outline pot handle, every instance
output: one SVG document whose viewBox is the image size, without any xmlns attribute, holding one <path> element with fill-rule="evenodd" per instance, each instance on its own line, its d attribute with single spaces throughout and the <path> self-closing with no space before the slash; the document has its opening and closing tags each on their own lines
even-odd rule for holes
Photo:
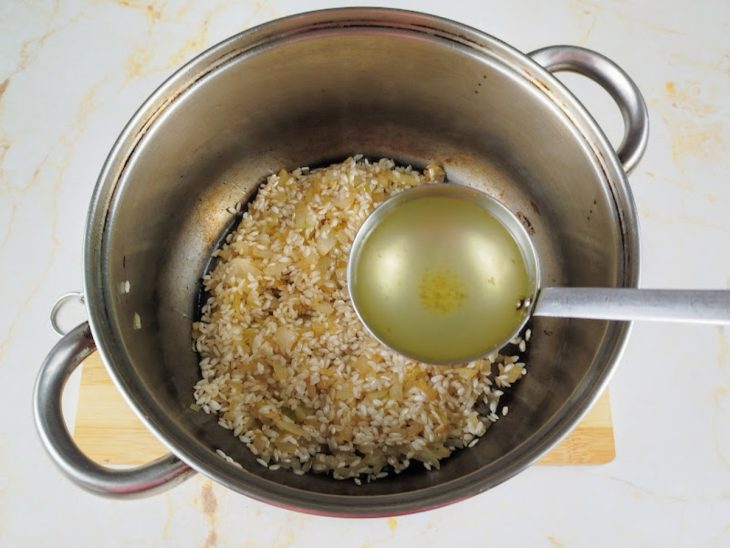
<svg viewBox="0 0 730 548">
<path fill-rule="evenodd" d="M 39 372 L 34 389 L 34 413 L 36 426 L 44 446 L 53 460 L 74 483 L 95 494 L 118 498 L 129 498 L 150 495 L 176 485 L 195 473 L 189 466 L 171 454 L 141 466 L 127 469 L 114 469 L 102 466 L 94 462 L 81 452 L 69 433 L 62 415 L 61 400 L 65 385 L 71 374 L 96 348 L 88 323 L 84 322 L 63 336 L 46 357 Z"/>
<path fill-rule="evenodd" d="M 597 83 L 609 93 L 618 105 L 624 121 L 624 136 L 616 153 L 626 173 L 632 172 L 643 155 L 647 145 L 649 128 L 649 117 L 645 102 L 637 86 L 625 71 L 605 56 L 588 49 L 574 46 L 559 45 L 542 48 L 528 54 L 531 58 L 551 73 L 566 71 L 574 72 L 585 76 Z"/>
</svg>

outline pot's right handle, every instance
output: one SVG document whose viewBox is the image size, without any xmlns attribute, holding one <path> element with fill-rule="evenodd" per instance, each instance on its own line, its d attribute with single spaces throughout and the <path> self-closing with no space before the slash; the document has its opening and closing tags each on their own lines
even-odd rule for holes
<svg viewBox="0 0 730 548">
<path fill-rule="evenodd" d="M 86 321 L 62 337 L 46 357 L 38 375 L 34 392 L 34 412 L 36 425 L 44 446 L 54 461 L 74 483 L 93 493 L 111 497 L 124 498 L 147 495 L 166 489 L 190 477 L 194 472 L 189 466 L 171 454 L 139 467 L 128 469 L 113 469 L 102 466 L 94 462 L 81 452 L 71 437 L 62 416 L 61 399 L 65 384 L 71 374 L 82 361 L 96 349 L 88 323 Z"/>
<path fill-rule="evenodd" d="M 628 75 L 621 68 L 608 58 L 594 51 L 576 46 L 559 45 L 546 47 L 529 53 L 531 58 L 550 72 L 570 71 L 586 76 L 600 85 L 612 96 L 621 111 L 625 126 L 623 139 L 618 149 L 617 154 L 627 174 L 636 167 L 644 152 L 648 141 L 649 121 L 647 107 L 639 89 Z"/>
</svg>

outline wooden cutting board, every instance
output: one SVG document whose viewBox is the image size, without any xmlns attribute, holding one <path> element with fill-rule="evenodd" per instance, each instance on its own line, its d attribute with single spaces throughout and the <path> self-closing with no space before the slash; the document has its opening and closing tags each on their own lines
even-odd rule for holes
<svg viewBox="0 0 730 548">
<path fill-rule="evenodd" d="M 166 450 L 139 420 L 125 402 L 108 376 L 98 354 L 93 354 L 83 364 L 74 438 L 81 450 L 95 461 L 107 464 L 142 464 L 165 454 Z M 603 464 L 613 461 L 615 455 L 614 440 L 608 392 L 605 392 L 592 409 L 568 436 L 539 462 L 543 464 L 575 464 L 580 465 Z"/>
</svg>

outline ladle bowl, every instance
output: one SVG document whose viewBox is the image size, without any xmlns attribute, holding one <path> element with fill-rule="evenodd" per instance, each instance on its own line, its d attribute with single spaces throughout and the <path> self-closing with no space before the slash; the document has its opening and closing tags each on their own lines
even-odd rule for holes
<svg viewBox="0 0 730 548">
<path fill-rule="evenodd" d="M 541 287 L 539 256 L 524 225 L 503 203 L 484 192 L 466 185 L 443 183 L 407 189 L 388 198 L 371 213 L 358 231 L 350 251 L 347 270 L 348 289 L 357 314 L 370 334 L 392 349 L 412 358 L 434 364 L 457 364 L 486 356 L 502 348 L 519 333 L 532 315 L 556 317 L 608 320 L 646 320 L 730 323 L 730 290 L 658 290 L 623 288 L 599 288 Z M 449 300 L 449 310 L 423 300 L 423 282 L 435 268 L 440 272 L 439 287 L 431 288 L 436 297 Z M 517 277 L 522 269 L 526 273 L 527 287 L 522 295 L 503 295 L 513 288 L 510 277 Z M 514 268 L 515 259 L 500 240 L 511 238 L 522 262 L 521 268 Z M 391 247 L 368 252 L 378 240 L 386 237 Z M 413 205 L 429 206 L 420 217 L 414 215 Z M 481 209 L 484 215 L 472 215 L 468 205 Z M 462 204 L 460 214 L 453 214 L 454 204 Z M 378 278 L 378 283 L 369 283 L 367 273 Z M 384 235 L 385 227 L 398 227 Z M 494 221 L 504 230 L 493 230 Z M 501 258 L 496 249 L 505 249 Z M 461 340 L 470 345 L 464 349 Z"/>
</svg>

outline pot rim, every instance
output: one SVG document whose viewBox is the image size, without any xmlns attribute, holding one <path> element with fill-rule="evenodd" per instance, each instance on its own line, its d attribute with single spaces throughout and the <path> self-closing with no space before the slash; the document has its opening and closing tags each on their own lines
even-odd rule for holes
<svg viewBox="0 0 730 548">
<path fill-rule="evenodd" d="M 255 499 L 289 509 L 328 516 L 367 517 L 398 515 L 432 509 L 462 500 L 502 483 L 533 463 L 563 438 L 590 408 L 608 383 L 624 350 L 632 322 L 612 322 L 595 362 L 603 362 L 600 373 L 575 391 L 559 411 L 524 443 L 486 466 L 454 480 L 420 490 L 373 496 L 345 496 L 303 490 L 267 480 L 246 470 L 242 472 L 221 459 L 211 459 L 208 451 L 184 443 L 184 433 L 161 411 L 152 398 L 120 373 L 131 366 L 113 330 L 110 313 L 111 289 L 104 279 L 107 265 L 105 254 L 105 228 L 116 187 L 137 147 L 152 126 L 192 86 L 239 56 L 250 54 L 260 47 L 273 47 L 280 42 L 322 31 L 347 28 L 371 28 L 419 34 L 424 39 L 448 41 L 474 55 L 494 58 L 523 78 L 558 108 L 589 147 L 610 191 L 621 232 L 619 255 L 624 259 L 618 270 L 619 286 L 636 287 L 639 279 L 639 233 L 636 209 L 626 176 L 606 136 L 584 107 L 553 75 L 515 48 L 481 31 L 451 20 L 418 12 L 385 8 L 336 8 L 297 14 L 263 24 L 237 34 L 204 51 L 179 69 L 151 94 L 126 125 L 109 153 L 96 184 L 88 213 L 84 243 L 84 287 L 91 330 L 108 373 L 126 401 L 146 426 L 178 457 L 197 471 L 230 488 Z"/>
</svg>

